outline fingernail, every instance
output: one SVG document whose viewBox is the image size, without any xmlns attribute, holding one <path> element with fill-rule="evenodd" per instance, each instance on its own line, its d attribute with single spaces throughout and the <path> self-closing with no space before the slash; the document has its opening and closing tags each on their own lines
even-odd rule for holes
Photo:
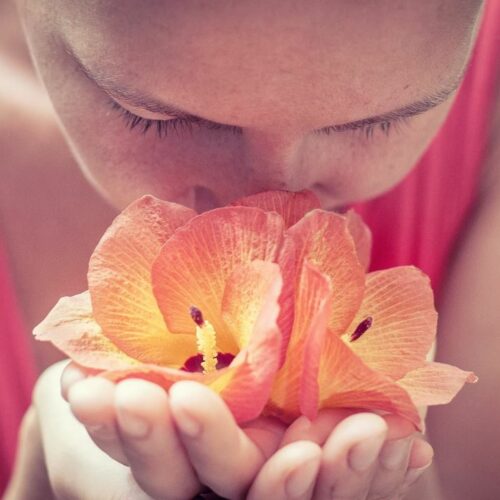
<svg viewBox="0 0 500 500">
<path fill-rule="evenodd" d="M 149 434 L 150 430 L 150 426 L 146 420 L 138 416 L 122 410 L 118 410 L 118 420 L 122 431 L 129 436 L 135 438 L 145 438 Z"/>
<path fill-rule="evenodd" d="M 408 470 L 405 476 L 404 481 L 405 485 L 409 485 L 408 486 L 412 484 L 422 475 L 425 470 L 429 468 L 432 463 L 431 461 L 430 463 L 423 467 L 419 468 L 414 468 L 408 469 Z"/>
<path fill-rule="evenodd" d="M 311 420 L 310 420 L 305 416 L 301 416 L 295 420 L 286 431 L 283 436 L 280 447 L 282 447 L 295 441 L 306 439 L 306 440 L 310 439 Z"/>
<path fill-rule="evenodd" d="M 93 435 L 104 435 L 109 433 L 109 429 L 107 425 L 103 424 L 98 424 L 94 425 L 86 425 L 86 428 L 89 433 Z"/>
<path fill-rule="evenodd" d="M 379 459 L 384 468 L 391 470 L 395 470 L 402 466 L 408 458 L 411 443 L 412 439 L 399 439 L 386 442 L 381 451 Z"/>
<path fill-rule="evenodd" d="M 190 415 L 185 412 L 181 413 L 177 412 L 176 421 L 177 426 L 182 433 L 191 438 L 197 437 L 202 431 L 201 424 Z"/>
<path fill-rule="evenodd" d="M 303 497 L 312 487 L 317 475 L 319 464 L 319 460 L 313 460 L 298 466 L 289 474 L 285 484 L 285 490 L 288 498 L 293 499 Z"/>
<path fill-rule="evenodd" d="M 311 420 L 307 417 L 303 415 L 299 417 L 292 424 L 294 428 L 299 429 L 302 431 L 309 430 L 311 426 Z"/>
<path fill-rule="evenodd" d="M 86 425 L 87 432 L 94 438 L 105 441 L 114 440 L 116 437 L 116 433 L 114 428 L 112 424 L 98 424 L 94 425 Z"/>
<path fill-rule="evenodd" d="M 356 471 L 361 472 L 366 470 L 374 463 L 378 456 L 381 447 L 386 436 L 382 434 L 380 435 L 371 437 L 354 446 L 350 451 L 348 458 L 348 462 L 351 468 Z"/>
</svg>

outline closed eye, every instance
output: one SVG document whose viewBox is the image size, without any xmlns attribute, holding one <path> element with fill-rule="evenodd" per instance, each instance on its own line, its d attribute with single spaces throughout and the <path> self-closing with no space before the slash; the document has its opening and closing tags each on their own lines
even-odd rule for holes
<svg viewBox="0 0 500 500">
<path fill-rule="evenodd" d="M 176 118 L 164 120 L 144 118 L 137 115 L 124 108 L 112 99 L 109 99 L 109 103 L 112 109 L 118 112 L 122 117 L 128 130 L 139 130 L 143 135 L 150 131 L 156 132 L 157 136 L 160 138 L 168 137 L 169 132 L 175 132 L 178 136 L 181 131 L 189 131 L 192 135 L 194 126 L 201 127 L 211 130 L 220 130 L 229 131 L 235 134 L 242 134 L 242 128 L 237 126 L 220 124 L 199 118 Z M 397 130 L 399 125 L 408 121 L 409 117 L 396 117 L 392 119 L 373 123 L 360 124 L 357 128 L 342 129 L 342 126 L 331 126 L 315 130 L 314 134 L 324 134 L 329 135 L 333 133 L 343 133 L 348 132 L 353 133 L 361 133 L 368 139 L 373 137 L 376 131 L 380 131 L 387 135 L 393 130 Z"/>
<path fill-rule="evenodd" d="M 203 127 L 213 130 L 227 130 L 237 134 L 243 133 L 240 127 L 219 124 L 201 119 L 185 118 L 176 118 L 167 120 L 149 119 L 141 117 L 120 106 L 116 101 L 110 99 L 109 103 L 112 109 L 118 112 L 122 117 L 127 128 L 131 130 L 138 129 L 143 135 L 150 131 L 155 131 L 159 138 L 166 137 L 170 131 L 174 131 L 178 134 L 181 130 L 187 130 L 192 134 L 194 126 Z"/>
</svg>

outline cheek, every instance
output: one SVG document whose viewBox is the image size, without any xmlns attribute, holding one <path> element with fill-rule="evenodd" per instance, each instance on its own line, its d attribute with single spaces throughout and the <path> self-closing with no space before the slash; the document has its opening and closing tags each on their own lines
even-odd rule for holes
<svg viewBox="0 0 500 500">
<path fill-rule="evenodd" d="M 204 130 L 195 128 L 193 137 L 186 131 L 170 132 L 168 137 L 159 139 L 153 130 L 144 135 L 138 130 L 129 131 L 119 113 L 111 108 L 107 95 L 77 69 L 71 58 L 63 49 L 61 43 L 47 38 L 33 27 L 30 37 L 40 73 L 58 115 L 67 140 L 84 174 L 100 193 L 115 207 L 122 208 L 136 198 L 146 193 L 194 207 L 194 196 L 201 186 L 211 185 L 223 194 L 217 203 L 223 204 L 233 199 L 235 188 L 242 179 L 241 173 L 231 167 L 237 163 L 238 138 L 227 132 Z"/>
<path fill-rule="evenodd" d="M 417 163 L 439 129 L 447 115 L 452 104 L 451 100 L 421 115 L 413 117 L 404 123 L 397 124 L 386 134 L 379 130 L 375 130 L 373 136 L 368 138 L 361 134 L 353 134 L 349 140 L 338 135 L 332 142 L 331 137 L 325 139 L 323 158 L 325 158 L 321 173 L 321 182 L 316 185 L 325 200 L 329 194 L 335 205 L 341 205 L 368 200 L 386 192 L 399 183 Z"/>
<path fill-rule="evenodd" d="M 151 150 L 142 146 L 134 148 L 129 142 L 118 148 L 116 143 L 103 143 L 97 147 L 87 137 L 79 142 L 84 153 L 83 169 L 87 176 L 107 199 L 118 208 L 122 208 L 135 199 L 146 193 L 168 200 L 198 209 L 200 192 L 205 189 L 215 192 L 219 197 L 212 200 L 211 205 L 227 204 L 232 198 L 231 191 L 238 183 L 233 179 L 234 171 L 231 167 L 233 160 L 220 158 L 210 161 L 207 157 L 207 151 L 197 151 L 197 147 L 183 148 L 183 141 L 177 141 L 176 145 L 158 147 L 153 144 Z M 107 158 L 106 163 L 101 160 Z"/>
</svg>

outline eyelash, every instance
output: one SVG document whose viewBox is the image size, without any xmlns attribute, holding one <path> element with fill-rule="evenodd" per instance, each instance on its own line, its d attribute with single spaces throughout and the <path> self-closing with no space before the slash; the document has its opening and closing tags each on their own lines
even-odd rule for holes
<svg viewBox="0 0 500 500">
<path fill-rule="evenodd" d="M 402 125 L 406 124 L 411 117 L 397 117 L 397 116 L 389 120 L 360 125 L 354 129 L 342 129 L 342 126 L 332 126 L 321 129 L 315 131 L 315 133 L 323 133 L 327 135 L 331 133 L 347 132 L 356 133 L 362 133 L 366 139 L 371 139 L 376 131 L 381 131 L 384 135 L 388 136 L 391 131 L 398 132 L 400 131 Z"/>
<path fill-rule="evenodd" d="M 177 118 L 169 120 L 163 120 L 147 119 L 139 116 L 127 110 L 121 106 L 114 100 L 110 100 L 109 103 L 112 109 L 118 112 L 124 120 L 126 127 L 130 130 L 139 129 L 142 134 L 146 134 L 149 130 L 155 130 L 159 138 L 167 137 L 169 131 L 175 131 L 178 135 L 179 129 L 183 130 L 187 129 L 192 133 L 192 124 L 212 130 L 223 130 L 230 131 L 235 134 L 242 134 L 241 128 L 236 126 L 218 124 L 200 119 L 181 118 Z M 344 132 L 348 131 L 353 133 L 360 132 L 368 139 L 372 138 L 376 130 L 381 130 L 387 137 L 392 130 L 399 131 L 399 125 L 407 122 L 408 118 L 400 117 L 396 117 L 390 120 L 360 126 L 354 130 L 344 130 L 340 127 L 336 126 L 325 127 L 314 131 L 315 134 L 324 134 L 329 135 L 332 133 Z"/>
<path fill-rule="evenodd" d="M 208 121 L 185 118 L 177 118 L 169 120 L 163 120 L 147 119 L 139 116 L 127 110 L 111 99 L 109 103 L 111 108 L 119 113 L 123 119 L 127 128 L 131 130 L 138 128 L 143 135 L 150 130 L 155 130 L 159 138 L 167 137 L 169 131 L 175 131 L 177 134 L 180 128 L 182 130 L 187 129 L 192 133 L 192 125 L 202 126 L 212 130 L 220 130 L 222 129 L 231 131 L 236 134 L 241 134 L 241 128 L 234 126 L 216 124 Z"/>
</svg>

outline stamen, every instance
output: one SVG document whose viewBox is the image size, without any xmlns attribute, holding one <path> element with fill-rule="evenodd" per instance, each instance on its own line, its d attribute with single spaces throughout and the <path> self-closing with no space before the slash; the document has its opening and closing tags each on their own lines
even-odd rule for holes
<svg viewBox="0 0 500 500">
<path fill-rule="evenodd" d="M 351 342 L 355 341 L 361 337 L 372 325 L 373 319 L 369 316 L 359 324 L 353 333 L 351 334 L 350 341 Z"/>
<path fill-rule="evenodd" d="M 217 356 L 216 333 L 213 327 L 209 322 L 204 320 L 202 313 L 199 309 L 194 306 L 190 306 L 190 312 L 191 316 L 196 325 L 197 350 L 203 356 L 202 367 L 204 373 L 210 373 L 216 371 L 217 367 Z"/>
</svg>

